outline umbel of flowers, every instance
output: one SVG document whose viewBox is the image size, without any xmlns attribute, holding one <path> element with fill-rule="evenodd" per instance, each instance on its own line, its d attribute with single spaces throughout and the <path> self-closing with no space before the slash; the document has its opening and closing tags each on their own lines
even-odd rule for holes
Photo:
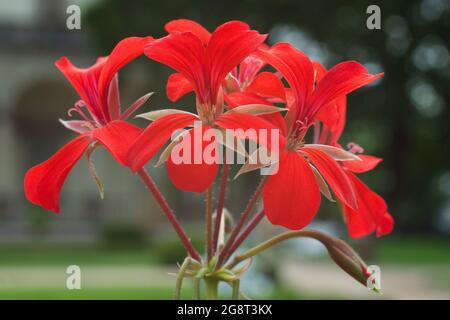
<svg viewBox="0 0 450 320">
<path fill-rule="evenodd" d="M 103 196 L 103 187 L 90 157 L 97 147 L 104 147 L 119 163 L 138 175 L 161 208 L 186 249 L 187 255 L 177 274 L 176 298 L 180 298 L 183 279 L 193 278 L 196 298 L 218 298 L 218 283 L 225 282 L 233 286 L 233 299 L 245 298 L 239 287 L 239 280 L 254 256 L 280 242 L 295 237 L 308 237 L 322 242 L 337 265 L 365 286 L 370 275 L 365 264 L 345 242 L 318 231 L 306 229 L 318 210 L 323 196 L 336 204 L 351 237 L 363 237 L 374 233 L 378 236 L 390 234 L 394 223 L 384 200 L 359 179 L 358 175 L 374 169 L 383 159 L 364 154 L 361 147 L 351 142 L 345 149 L 339 140 L 346 123 L 346 95 L 380 78 L 383 74 L 372 75 L 357 61 L 345 61 L 328 69 L 287 43 L 265 44 L 266 36 L 239 21 L 229 21 L 210 32 L 194 21 L 179 19 L 166 24 L 167 35 L 158 39 L 151 37 L 131 37 L 121 40 L 108 56 L 98 58 L 96 64 L 84 69 L 76 67 L 64 56 L 55 64 L 77 92 L 80 98 L 68 112 L 69 120 L 59 120 L 62 124 L 77 135 L 47 160 L 29 169 L 24 180 L 25 195 L 29 201 L 51 211 L 60 212 L 59 193 L 73 166 L 86 154 L 89 171 Z M 149 93 L 123 109 L 119 98 L 118 71 L 140 55 L 148 57 L 150 63 L 161 63 L 174 70 L 167 81 L 166 96 L 174 102 L 191 91 L 195 96 L 196 113 L 174 109 L 155 110 L 138 115 L 151 121 L 144 130 L 126 121 L 151 97 Z M 144 165 L 158 154 L 157 166 L 165 165 L 169 179 L 180 191 L 205 193 L 205 249 L 203 254 L 194 246 Z M 238 175 L 254 170 L 265 170 L 255 191 L 233 225 L 227 225 L 225 202 L 231 158 L 238 154 L 245 159 Z M 288 230 L 238 255 L 236 251 L 265 216 L 272 224 L 284 227 Z M 252 152 L 248 150 L 250 143 L 258 147 Z M 256 210 L 260 197 L 262 201 L 261 210 Z M 270 156 L 263 160 L 261 150 Z M 227 152 L 219 152 L 222 146 Z"/>
</svg>

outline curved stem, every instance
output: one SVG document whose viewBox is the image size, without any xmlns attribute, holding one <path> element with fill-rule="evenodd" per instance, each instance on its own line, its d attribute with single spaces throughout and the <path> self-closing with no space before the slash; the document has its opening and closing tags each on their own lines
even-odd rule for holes
<svg viewBox="0 0 450 320">
<path fill-rule="evenodd" d="M 194 300 L 200 300 L 200 285 L 201 279 L 199 278 L 194 278 L 194 297 L 193 295 Z"/>
<path fill-rule="evenodd" d="M 175 296 L 175 300 L 180 300 L 181 298 L 181 293 L 182 285 L 187 268 L 190 266 L 191 262 L 192 262 L 190 257 L 187 257 L 181 266 L 177 276 L 176 285 Z"/>
<path fill-rule="evenodd" d="M 222 172 L 219 192 L 216 213 L 214 231 L 213 238 L 213 242 L 212 246 L 213 254 L 215 254 L 217 247 L 219 235 L 221 221 L 223 212 L 227 182 L 228 178 L 229 166 L 226 162 L 226 158 L 224 157 L 225 161 L 222 167 Z"/>
<path fill-rule="evenodd" d="M 298 231 L 292 231 L 283 233 L 272 238 L 254 247 L 235 257 L 231 263 L 226 266 L 226 269 L 231 269 L 241 262 L 258 254 L 268 249 L 281 242 L 292 238 L 301 237 L 306 237 L 313 238 L 318 240 L 322 240 L 328 236 L 324 234 L 317 231 L 311 230 L 302 230 Z"/>
<path fill-rule="evenodd" d="M 255 191 L 251 197 L 245 209 L 242 213 L 228 240 L 225 245 L 220 254 L 218 259 L 217 268 L 220 268 L 226 260 L 232 253 L 231 248 L 235 240 L 244 224 L 251 212 L 258 199 L 260 194 L 267 179 L 267 176 L 264 176 L 261 180 Z"/>
<path fill-rule="evenodd" d="M 207 189 L 206 194 L 206 199 L 205 220 L 205 244 L 207 256 L 207 261 L 209 262 L 212 256 L 212 233 L 211 235 L 212 229 L 212 186 L 211 186 Z"/>
<path fill-rule="evenodd" d="M 155 183 L 151 177 L 143 167 L 138 173 L 143 182 L 146 186 L 162 210 L 165 214 L 175 230 L 182 242 L 190 256 L 197 261 L 201 261 L 201 258 L 198 252 L 194 247 L 185 232 L 175 215 L 169 206 L 166 200 Z"/>
<path fill-rule="evenodd" d="M 235 252 L 242 243 L 242 242 L 246 240 L 251 233 L 259 223 L 265 215 L 265 213 L 263 209 L 259 212 L 259 213 L 254 216 L 253 217 L 244 229 L 239 235 L 234 242 L 230 250 L 230 254 L 225 259 L 229 258 L 233 252 Z"/>
</svg>

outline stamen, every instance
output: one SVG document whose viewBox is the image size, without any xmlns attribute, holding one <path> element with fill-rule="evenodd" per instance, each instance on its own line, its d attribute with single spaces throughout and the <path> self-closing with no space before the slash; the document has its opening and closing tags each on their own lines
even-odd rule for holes
<svg viewBox="0 0 450 320">
<path fill-rule="evenodd" d="M 348 151 L 354 154 L 360 154 L 364 152 L 364 150 L 360 145 L 353 142 L 351 142 L 347 144 L 347 147 Z"/>
</svg>

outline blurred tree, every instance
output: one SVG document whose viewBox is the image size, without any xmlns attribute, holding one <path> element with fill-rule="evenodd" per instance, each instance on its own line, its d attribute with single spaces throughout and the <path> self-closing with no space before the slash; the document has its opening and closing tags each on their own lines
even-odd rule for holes
<svg viewBox="0 0 450 320">
<path fill-rule="evenodd" d="M 108 50 L 123 37 L 133 35 L 151 35 L 157 38 L 164 35 L 163 25 L 169 20 L 182 17 L 196 20 L 211 30 L 223 22 L 236 19 L 243 20 L 261 32 L 272 33 L 269 42 L 290 40 L 300 49 L 323 61 L 329 67 L 342 60 L 353 59 L 362 62 L 373 72 L 384 71 L 386 76 L 378 86 L 352 94 L 349 99 L 348 125 L 342 143 L 353 141 L 365 147 L 367 153 L 382 156 L 385 160 L 376 172 L 365 177 L 374 189 L 386 197 L 390 205 L 390 210 L 397 220 L 397 226 L 403 230 L 420 231 L 430 230 L 436 217 L 450 198 L 450 151 L 448 147 L 450 114 L 447 105 L 450 100 L 449 91 L 450 58 L 448 44 L 450 22 L 449 0 L 433 0 L 413 1 L 403 0 L 378 2 L 382 17 L 381 30 L 370 30 L 366 28 L 367 8 L 374 1 L 299 1 L 295 0 L 185 1 L 180 0 L 160 1 L 130 1 L 110 0 L 100 2 L 86 14 L 87 30 L 92 32 L 102 49 Z M 163 79 L 154 91 L 163 91 L 166 83 Z M 149 68 L 155 68 L 155 64 L 149 64 Z"/>
</svg>

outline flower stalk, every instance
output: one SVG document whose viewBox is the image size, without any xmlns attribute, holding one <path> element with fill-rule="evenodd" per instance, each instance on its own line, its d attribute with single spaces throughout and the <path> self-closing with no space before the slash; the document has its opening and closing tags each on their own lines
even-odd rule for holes
<svg viewBox="0 0 450 320">
<path fill-rule="evenodd" d="M 201 262 L 201 258 L 197 250 L 195 249 L 186 233 L 162 194 L 157 186 L 151 177 L 143 167 L 142 169 L 137 172 L 143 182 L 154 198 L 166 216 L 176 232 L 186 249 L 189 255 L 194 259 Z"/>
<path fill-rule="evenodd" d="M 226 162 L 225 154 L 224 156 L 224 163 L 222 167 L 221 181 L 219 188 L 218 200 L 216 210 L 215 224 L 214 229 L 212 249 L 213 249 L 213 254 L 215 254 L 217 249 L 219 235 L 221 220 L 222 222 L 222 217 L 224 206 L 226 190 L 228 179 L 229 166 Z"/>
<path fill-rule="evenodd" d="M 242 213 L 228 240 L 227 241 L 219 256 L 218 261 L 216 268 L 220 268 L 226 261 L 227 257 L 229 257 L 233 252 L 231 251 L 234 242 L 245 222 L 250 214 L 251 214 L 252 210 L 256 203 L 261 193 L 266 180 L 265 175 L 260 181 L 255 191 L 251 197 L 245 209 Z"/>
</svg>

